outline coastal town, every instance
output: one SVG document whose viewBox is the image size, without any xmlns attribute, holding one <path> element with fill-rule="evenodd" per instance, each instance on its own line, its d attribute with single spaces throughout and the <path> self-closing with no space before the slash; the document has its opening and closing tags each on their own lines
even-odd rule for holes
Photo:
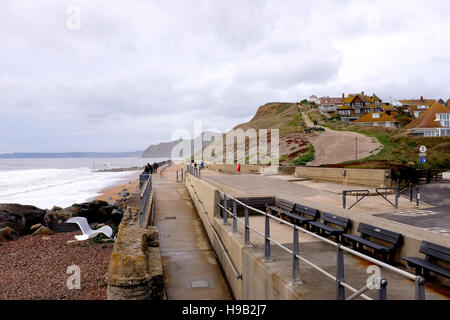
<svg viewBox="0 0 450 320">
<path fill-rule="evenodd" d="M 436 99 L 426 99 L 422 96 L 416 99 L 392 99 L 388 102 L 384 102 L 374 93 L 369 96 L 363 90 L 361 93 L 345 95 L 343 92 L 342 97 L 323 97 L 319 98 L 314 95 L 310 96 L 307 101 L 316 105 L 318 110 L 329 119 L 331 117 L 340 119 L 344 123 L 348 123 L 367 126 L 377 126 L 391 128 L 398 128 L 403 127 L 407 129 L 409 133 L 414 136 L 431 137 L 443 137 L 450 136 L 450 98 L 446 101 L 440 98 Z"/>
</svg>

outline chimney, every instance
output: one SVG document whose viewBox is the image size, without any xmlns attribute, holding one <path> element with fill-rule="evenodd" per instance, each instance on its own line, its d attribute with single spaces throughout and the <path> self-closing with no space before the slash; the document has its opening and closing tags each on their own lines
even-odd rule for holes
<svg viewBox="0 0 450 320">
<path fill-rule="evenodd" d="M 345 98 L 345 94 L 343 92 L 342 94 L 342 98 L 344 99 Z"/>
<path fill-rule="evenodd" d="M 420 101 L 424 101 L 424 100 L 422 95 L 420 99 L 422 100 Z"/>
<path fill-rule="evenodd" d="M 364 98 L 364 91 L 361 92 L 361 93 Z"/>
</svg>

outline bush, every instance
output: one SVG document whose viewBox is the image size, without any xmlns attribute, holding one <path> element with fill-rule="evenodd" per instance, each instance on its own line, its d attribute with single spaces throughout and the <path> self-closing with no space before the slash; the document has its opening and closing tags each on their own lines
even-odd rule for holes
<svg viewBox="0 0 450 320">
<path fill-rule="evenodd" d="M 312 161 L 315 159 L 315 153 L 314 146 L 311 144 L 308 149 L 306 153 L 298 158 L 292 161 L 292 164 L 296 166 L 303 166 Z"/>
</svg>

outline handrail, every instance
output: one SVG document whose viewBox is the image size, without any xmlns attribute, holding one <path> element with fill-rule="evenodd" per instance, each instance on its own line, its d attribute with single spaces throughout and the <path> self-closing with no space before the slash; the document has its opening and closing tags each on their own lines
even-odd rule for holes
<svg viewBox="0 0 450 320">
<path fill-rule="evenodd" d="M 145 213 L 146 213 L 149 199 L 149 196 L 152 189 L 152 177 L 150 174 L 146 182 L 140 195 L 140 204 L 139 208 L 140 218 L 140 225 L 142 226 Z"/>
<path fill-rule="evenodd" d="M 257 234 L 265 238 L 265 261 L 270 261 L 270 244 L 273 243 L 288 253 L 293 255 L 293 282 L 299 281 L 298 277 L 299 259 L 336 282 L 337 288 L 337 299 L 341 300 L 345 299 L 345 294 L 344 287 L 355 293 L 348 298 L 354 299 L 359 296 L 367 300 L 372 300 L 371 298 L 363 294 L 367 289 L 364 287 L 359 290 L 346 283 L 343 277 L 344 263 L 344 251 L 373 263 L 374 264 L 387 269 L 411 280 L 415 281 L 416 289 L 416 299 L 425 299 L 424 278 L 421 276 L 417 276 L 349 248 L 323 237 L 303 228 L 274 216 L 271 214 L 252 207 L 224 192 L 220 190 L 216 190 L 217 194 L 216 204 L 217 212 L 223 211 L 223 216 L 224 224 L 228 224 L 228 215 L 231 215 L 233 219 L 233 232 L 237 232 L 237 222 L 245 225 L 246 232 L 245 239 L 247 243 L 250 240 L 246 230 L 252 230 Z M 338 261 L 337 268 L 337 277 L 331 274 L 305 258 L 301 256 L 296 252 L 279 243 L 270 237 L 270 219 L 274 220 L 293 228 L 294 248 L 296 241 L 298 247 L 298 233 L 296 238 L 296 232 L 300 231 L 324 242 L 337 248 Z M 248 216 L 248 210 L 265 216 L 266 222 L 266 229 L 264 233 L 250 226 Z M 379 279 L 380 286 L 378 295 L 380 299 L 386 299 L 386 291 L 387 281 L 383 279 Z M 238 217 L 236 211 L 236 204 L 243 206 L 245 211 L 245 221 Z M 233 201 L 233 211 L 227 210 L 227 198 Z M 223 195 L 223 204 L 221 204 L 221 195 Z"/>
</svg>

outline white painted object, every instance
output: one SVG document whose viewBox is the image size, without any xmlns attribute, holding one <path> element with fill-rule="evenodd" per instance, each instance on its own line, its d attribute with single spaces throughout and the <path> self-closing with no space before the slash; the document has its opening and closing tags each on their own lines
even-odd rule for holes
<svg viewBox="0 0 450 320">
<path fill-rule="evenodd" d="M 89 225 L 87 219 L 84 217 L 75 217 L 70 219 L 69 219 L 64 223 L 74 223 L 78 225 L 83 233 L 83 235 L 75 235 L 76 239 L 81 241 L 90 239 L 94 238 L 101 233 L 105 234 L 107 237 L 112 238 L 113 232 L 112 228 L 108 226 L 105 226 L 96 230 L 92 230 Z"/>
<path fill-rule="evenodd" d="M 443 179 L 446 180 L 450 180 L 450 171 L 446 171 L 448 172 L 443 172 Z"/>
</svg>

